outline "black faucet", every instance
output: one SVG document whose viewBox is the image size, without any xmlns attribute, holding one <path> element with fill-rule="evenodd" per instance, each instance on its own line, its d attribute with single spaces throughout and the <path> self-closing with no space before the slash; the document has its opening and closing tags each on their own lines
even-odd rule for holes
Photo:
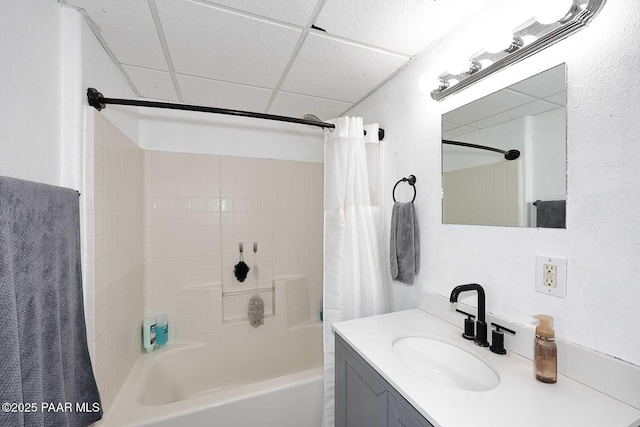
<svg viewBox="0 0 640 427">
<path fill-rule="evenodd" d="M 457 302 L 459 294 L 462 292 L 475 290 L 478 294 L 478 314 L 476 324 L 476 332 L 474 342 L 477 345 L 484 347 L 488 347 L 489 345 L 487 338 L 487 325 L 485 317 L 486 314 L 485 309 L 485 293 L 483 288 L 478 284 L 466 284 L 457 286 L 451 291 L 450 302 L 453 303 Z"/>
</svg>

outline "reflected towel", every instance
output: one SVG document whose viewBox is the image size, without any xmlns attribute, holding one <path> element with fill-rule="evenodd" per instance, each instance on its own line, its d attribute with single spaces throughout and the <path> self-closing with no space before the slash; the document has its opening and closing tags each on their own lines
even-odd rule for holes
<svg viewBox="0 0 640 427">
<path fill-rule="evenodd" d="M 85 326 L 80 251 L 79 201 L 77 191 L 0 176 L 0 374 L 0 401 L 36 405 L 33 411 L 0 412 L 0 426 L 88 426 L 102 417 L 100 399 L 89 356 Z M 43 403 L 54 410 L 42 410 Z M 67 407 L 72 404 L 72 410 L 54 409 Z"/>
<path fill-rule="evenodd" d="M 420 267 L 420 254 L 419 231 L 414 205 L 412 202 L 402 203 L 398 202 L 393 205 L 390 232 L 390 264 L 391 276 L 394 280 L 410 285 L 414 283 L 415 276 L 419 273 Z"/>
<path fill-rule="evenodd" d="M 543 201 L 539 200 L 533 203 L 536 207 L 536 227 L 547 228 L 566 228 L 566 201 L 562 200 L 550 201 Z"/>
</svg>

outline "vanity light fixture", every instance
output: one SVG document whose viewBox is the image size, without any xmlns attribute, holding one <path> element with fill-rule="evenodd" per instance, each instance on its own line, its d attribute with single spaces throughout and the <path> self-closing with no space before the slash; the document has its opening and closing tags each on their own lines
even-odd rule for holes
<svg viewBox="0 0 640 427">
<path fill-rule="evenodd" d="M 431 92 L 431 97 L 435 100 L 439 101 L 466 88 L 491 74 L 518 62 L 573 34 L 588 25 L 605 4 L 606 0 L 537 0 L 535 17 L 522 24 L 511 33 L 511 42 L 506 38 L 501 38 L 498 30 L 495 39 L 495 43 L 489 41 L 487 46 L 477 54 L 468 59 L 467 66 L 462 70 L 449 70 L 438 77 L 437 88 Z"/>
</svg>

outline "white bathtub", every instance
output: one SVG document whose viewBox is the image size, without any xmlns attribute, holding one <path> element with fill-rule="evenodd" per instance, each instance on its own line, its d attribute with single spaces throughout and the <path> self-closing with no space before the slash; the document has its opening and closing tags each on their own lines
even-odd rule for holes
<svg viewBox="0 0 640 427">
<path fill-rule="evenodd" d="M 117 397 L 112 407 L 108 408 L 101 427 L 112 426 L 196 427 L 203 426 L 228 427 L 317 427 L 321 425 L 323 397 L 322 364 L 322 327 L 320 323 L 313 324 L 279 332 L 260 333 L 260 329 L 226 340 L 225 344 L 192 344 L 174 345 L 141 357 Z"/>
</svg>

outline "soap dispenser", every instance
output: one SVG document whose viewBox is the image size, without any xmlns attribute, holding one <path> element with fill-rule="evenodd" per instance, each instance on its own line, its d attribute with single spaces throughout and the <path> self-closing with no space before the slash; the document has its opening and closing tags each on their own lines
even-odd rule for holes
<svg viewBox="0 0 640 427">
<path fill-rule="evenodd" d="M 536 379 L 545 383 L 557 383 L 557 347 L 555 341 L 555 333 L 552 327 L 554 318 L 547 315 L 536 315 L 532 317 L 539 320 L 539 324 L 536 328 L 535 332 L 534 347 L 534 367 Z"/>
</svg>

